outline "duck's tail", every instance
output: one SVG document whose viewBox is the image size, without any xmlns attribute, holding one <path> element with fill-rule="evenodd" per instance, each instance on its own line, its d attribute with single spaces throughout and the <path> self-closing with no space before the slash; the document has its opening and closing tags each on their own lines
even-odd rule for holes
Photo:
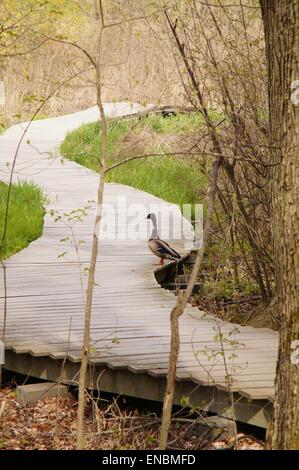
<svg viewBox="0 0 299 470">
<path fill-rule="evenodd" d="M 172 248 L 173 255 L 173 259 L 176 260 L 181 259 L 181 255 Z"/>
</svg>

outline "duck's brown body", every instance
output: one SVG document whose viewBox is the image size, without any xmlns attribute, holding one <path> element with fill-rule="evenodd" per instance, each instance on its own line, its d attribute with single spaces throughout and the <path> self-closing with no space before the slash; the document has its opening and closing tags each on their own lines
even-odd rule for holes
<svg viewBox="0 0 299 470">
<path fill-rule="evenodd" d="M 152 233 L 148 242 L 149 249 L 151 250 L 153 254 L 160 258 L 160 265 L 164 265 L 164 259 L 175 260 L 181 258 L 180 254 L 173 249 L 169 244 L 159 238 L 157 228 L 156 218 L 154 214 L 149 214 L 147 218 L 149 218 L 152 222 L 154 227 Z"/>
</svg>

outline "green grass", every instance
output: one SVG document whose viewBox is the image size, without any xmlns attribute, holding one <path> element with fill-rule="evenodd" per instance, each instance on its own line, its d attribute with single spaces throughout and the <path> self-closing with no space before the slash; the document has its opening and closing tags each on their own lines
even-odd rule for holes
<svg viewBox="0 0 299 470">
<path fill-rule="evenodd" d="M 14 122 L 9 122 L 9 121 L 4 115 L 0 114 L 0 135 L 4 133 L 7 129 L 9 126 L 21 121 L 28 121 L 31 119 L 32 115 L 28 114 L 20 115 L 15 115 L 14 117 L 16 121 Z M 41 120 L 48 119 L 49 115 L 40 113 L 32 120 L 36 121 L 37 120 Z"/>
<path fill-rule="evenodd" d="M 199 163 L 189 158 L 166 156 L 170 149 L 169 144 L 165 144 L 165 136 L 173 137 L 179 140 L 181 135 L 199 132 L 203 125 L 202 115 L 196 114 L 185 115 L 179 114 L 175 116 L 164 118 L 160 115 L 150 116 L 142 120 L 134 119 L 115 120 L 110 122 L 109 127 L 107 148 L 109 157 L 108 166 L 131 156 L 147 153 L 165 153 L 165 156 L 153 157 L 133 161 L 119 167 L 107 173 L 107 181 L 132 186 L 150 193 L 169 202 L 181 205 L 183 204 L 200 202 L 200 189 L 206 185 L 207 181 L 201 170 Z M 63 156 L 95 171 L 99 171 L 99 139 L 100 123 L 91 123 L 83 126 L 67 135 L 60 149 Z M 211 117 L 218 120 L 220 116 L 215 113 L 211 113 Z"/>
<path fill-rule="evenodd" d="M 33 121 L 48 119 L 49 119 L 50 116 L 46 114 L 38 113 L 40 114 L 38 114 L 34 117 Z"/>
<path fill-rule="evenodd" d="M 5 132 L 6 128 L 7 130 L 8 123 L 6 118 L 0 113 L 0 135 Z"/>
<path fill-rule="evenodd" d="M 2 255 L 4 259 L 16 253 L 29 245 L 34 240 L 41 236 L 43 225 L 44 212 L 43 205 L 45 202 L 45 197 L 42 192 L 37 186 L 26 182 L 12 185 L 7 228 L 5 240 L 3 246 L 3 251 Z M 5 213 L 7 198 L 8 186 L 0 182 L 0 243 L 3 237 Z"/>
</svg>

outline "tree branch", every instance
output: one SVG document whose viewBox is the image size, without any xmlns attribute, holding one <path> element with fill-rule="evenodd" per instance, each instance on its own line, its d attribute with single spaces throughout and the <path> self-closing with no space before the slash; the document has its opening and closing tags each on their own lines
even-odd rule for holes
<svg viewBox="0 0 299 470">
<path fill-rule="evenodd" d="M 172 410 L 176 376 L 176 368 L 179 352 L 180 345 L 179 322 L 179 317 L 183 314 L 194 287 L 207 245 L 211 228 L 211 222 L 214 209 L 217 190 L 217 184 L 219 169 L 223 160 L 219 157 L 214 159 L 212 166 L 212 170 L 210 180 L 210 188 L 208 200 L 208 208 L 206 220 L 203 233 L 203 242 L 201 247 L 197 253 L 191 275 L 186 289 L 183 294 L 179 294 L 176 305 L 171 312 L 171 346 L 169 358 L 169 365 L 168 370 L 166 391 L 163 406 L 162 423 L 160 432 L 159 447 L 160 450 L 165 450 L 167 446 L 168 436 Z"/>
</svg>

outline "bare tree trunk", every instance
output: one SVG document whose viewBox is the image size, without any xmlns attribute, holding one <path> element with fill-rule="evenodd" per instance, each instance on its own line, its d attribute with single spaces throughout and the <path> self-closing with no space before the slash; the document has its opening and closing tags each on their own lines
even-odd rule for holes
<svg viewBox="0 0 299 470">
<path fill-rule="evenodd" d="M 272 146 L 279 146 L 281 150 L 271 150 L 271 162 L 282 162 L 272 169 L 272 202 L 273 220 L 272 224 L 276 265 L 278 299 L 281 316 L 281 325 L 278 362 L 277 366 L 276 391 L 273 420 L 268 437 L 268 446 L 274 449 L 299 449 L 299 380 L 298 359 L 299 337 L 299 246 L 298 242 L 299 226 L 298 208 L 299 204 L 299 178 L 298 145 L 299 103 L 292 99 L 292 84 L 299 79 L 299 64 L 298 60 L 299 42 L 299 0 L 261 0 L 267 55 L 269 79 L 269 101 L 271 140 Z"/>
<path fill-rule="evenodd" d="M 201 247 L 197 253 L 191 276 L 184 294 L 178 296 L 176 305 L 171 312 L 171 346 L 169 358 L 169 363 L 166 389 L 163 406 L 162 422 L 160 432 L 159 449 L 165 450 L 167 446 L 168 436 L 172 410 L 176 376 L 176 368 L 179 352 L 180 345 L 179 324 L 179 317 L 183 314 L 188 301 L 192 293 L 207 245 L 211 226 L 211 219 L 215 204 L 215 199 L 217 191 L 217 182 L 221 159 L 218 158 L 213 161 L 208 204 L 208 208 L 203 235 L 203 242 Z"/>
<path fill-rule="evenodd" d="M 96 264 L 97 260 L 99 243 L 99 234 L 102 212 L 103 199 L 107 161 L 107 137 L 108 125 L 104 110 L 102 99 L 101 72 L 100 57 L 101 59 L 101 44 L 103 29 L 99 14 L 98 13 L 99 31 L 97 44 L 96 71 L 97 104 L 100 114 L 101 121 L 100 152 L 101 157 L 100 164 L 100 172 L 97 199 L 97 208 L 94 226 L 92 248 L 91 258 L 88 273 L 88 280 L 86 302 L 85 309 L 84 332 L 82 358 L 81 363 L 79 381 L 79 395 L 77 415 L 77 450 L 84 450 L 84 422 L 85 400 L 85 395 L 87 372 L 89 358 L 90 342 L 90 326 L 95 277 Z"/>
</svg>

